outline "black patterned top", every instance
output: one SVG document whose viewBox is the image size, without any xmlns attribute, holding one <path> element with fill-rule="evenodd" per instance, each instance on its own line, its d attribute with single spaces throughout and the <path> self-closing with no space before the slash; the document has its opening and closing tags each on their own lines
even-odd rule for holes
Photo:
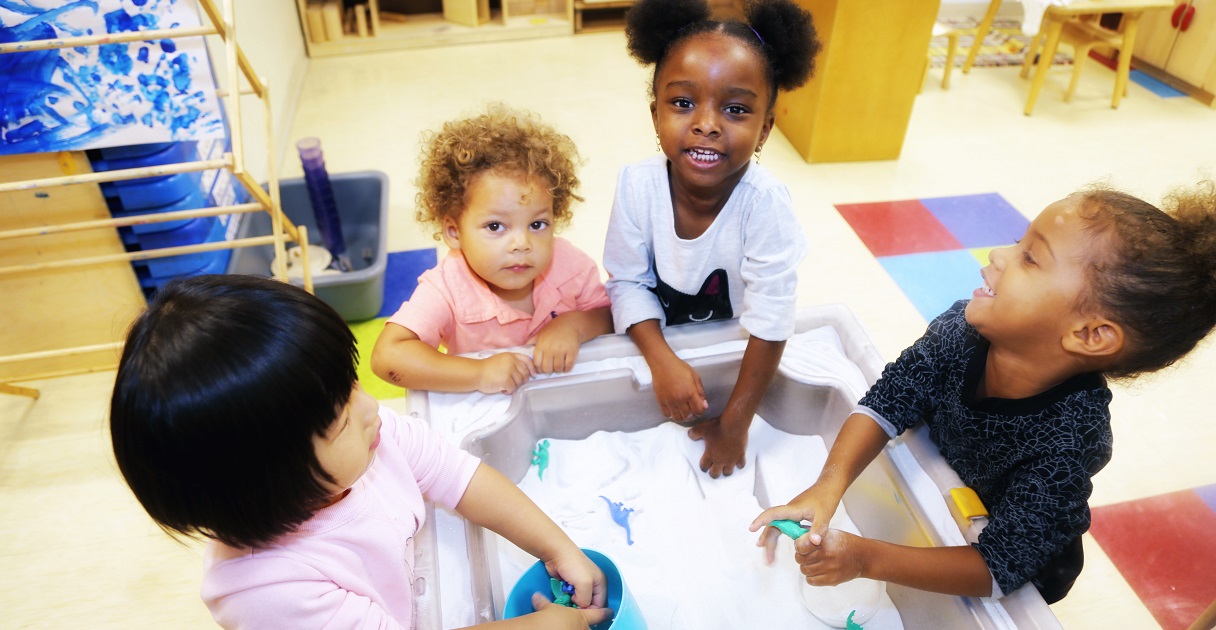
<svg viewBox="0 0 1216 630">
<path fill-rule="evenodd" d="M 1090 527 L 1090 512 L 1087 501 L 1092 491 L 1091 477 L 1109 462 L 1113 449 L 1108 406 L 1112 395 L 1100 373 L 1081 374 L 1042 393 L 1023 399 L 975 399 L 990 345 L 963 317 L 968 300 L 961 300 L 931 322 L 925 334 L 884 369 L 882 376 L 860 401 L 858 410 L 873 417 L 893 437 L 923 420 L 935 445 L 962 480 L 978 494 L 990 513 L 989 522 L 975 545 L 1004 595 L 1033 580 L 1050 559 Z"/>
</svg>

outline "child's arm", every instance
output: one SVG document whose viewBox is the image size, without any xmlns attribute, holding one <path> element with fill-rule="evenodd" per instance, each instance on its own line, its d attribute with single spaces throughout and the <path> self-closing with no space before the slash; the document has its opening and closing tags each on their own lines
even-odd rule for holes
<svg viewBox="0 0 1216 630">
<path fill-rule="evenodd" d="M 374 373 L 385 381 L 410 389 L 456 392 L 510 393 L 529 380 L 534 373 L 531 359 L 524 355 L 506 352 L 493 355 L 485 359 L 475 359 L 444 354 L 423 341 L 412 330 L 390 322 L 386 324 L 374 347 L 371 358 L 371 366 Z"/>
<path fill-rule="evenodd" d="M 751 336 L 747 345 L 736 384 L 721 416 L 693 426 L 689 431 L 689 435 L 693 440 L 705 440 L 705 449 L 700 462 L 700 468 L 714 479 L 721 475 L 730 476 L 736 467 L 741 468 L 745 465 L 745 457 L 748 430 L 757 408 L 768 388 L 776 371 L 785 347 L 785 341 L 774 342 Z"/>
<path fill-rule="evenodd" d="M 695 370 L 675 354 L 667 343 L 657 320 L 650 319 L 639 322 L 628 328 L 628 334 L 638 348 L 651 370 L 655 394 L 664 417 L 680 422 L 687 422 L 704 412 L 708 405 L 700 378 Z"/>
<path fill-rule="evenodd" d="M 808 532 L 795 541 L 796 557 L 803 573 L 815 587 L 833 585 L 859 577 L 891 582 L 923 590 L 967 596 L 987 596 L 991 594 L 992 577 L 981 554 L 972 546 L 933 548 L 910 547 L 860 537 L 838 530 L 829 530 L 828 525 L 845 491 L 864 469 L 881 451 L 890 438 L 877 422 L 863 414 L 852 414 L 842 428 L 815 484 L 784 505 L 764 510 L 748 527 L 752 531 L 764 530 L 756 544 L 766 546 L 767 561 L 772 563 L 778 530 L 767 525 L 775 520 L 812 521 Z"/>
<path fill-rule="evenodd" d="M 776 506 L 765 510 L 751 523 L 749 530 L 754 532 L 764 529 L 756 545 L 766 546 L 766 556 L 769 562 L 773 560 L 778 531 L 767 525 L 775 520 L 811 521 L 812 525 L 804 537 L 812 544 L 818 545 L 827 531 L 831 519 L 844 493 L 861 472 L 881 451 L 890 438 L 872 418 L 855 412 L 846 421 L 832 446 L 819 477 L 814 484 L 784 505 Z"/>
<path fill-rule="evenodd" d="M 898 584 L 922 590 L 963 596 L 984 597 L 991 595 L 993 579 L 980 552 L 971 545 L 943 547 L 913 547 L 860 537 L 840 530 L 829 530 L 818 545 L 812 543 L 808 533 L 795 541 L 795 558 L 808 582 L 815 586 L 831 586 L 856 578 L 866 578 Z"/>
<path fill-rule="evenodd" d="M 599 568 L 589 560 L 559 526 L 555 523 L 517 487 L 496 470 L 484 463 L 479 465 L 462 497 L 456 506 L 456 511 L 471 522 L 494 531 L 542 561 L 550 574 L 575 586 L 572 600 L 581 607 L 604 608 L 607 596 L 605 576 Z"/>
<path fill-rule="evenodd" d="M 606 306 L 586 311 L 576 310 L 568 311 L 557 316 L 542 328 L 536 336 L 533 363 L 535 370 L 541 373 L 568 372 L 575 364 L 581 344 L 601 335 L 614 332 L 610 307 Z"/>
</svg>

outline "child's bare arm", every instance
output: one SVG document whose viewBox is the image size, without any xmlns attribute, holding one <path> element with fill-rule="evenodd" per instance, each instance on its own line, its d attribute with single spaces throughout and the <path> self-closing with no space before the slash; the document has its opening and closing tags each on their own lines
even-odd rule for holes
<svg viewBox="0 0 1216 630">
<path fill-rule="evenodd" d="M 534 373 L 530 358 L 516 353 L 499 353 L 485 359 L 475 359 L 444 354 L 424 342 L 412 331 L 399 325 L 388 322 L 377 340 L 372 353 L 371 366 L 374 373 L 386 381 L 408 389 L 456 392 L 510 393 L 527 381 Z"/>
<path fill-rule="evenodd" d="M 606 605 L 606 580 L 603 573 L 575 544 L 558 525 L 554 522 L 516 486 L 495 469 L 483 463 L 477 469 L 468 487 L 456 507 L 456 511 L 471 522 L 494 531 L 543 562 L 550 574 L 575 586 L 573 601 L 581 607 L 593 606 L 601 608 Z"/>
<path fill-rule="evenodd" d="M 880 452 L 889 439 L 885 431 L 869 416 L 854 413 L 847 419 L 832 446 L 819 477 L 811 487 L 789 500 L 788 504 L 776 506 L 765 510 L 753 521 L 749 528 L 753 532 L 763 530 L 757 544 L 766 547 L 768 561 L 772 561 L 777 537 L 781 534 L 767 525 L 775 520 L 808 521 L 812 523 L 806 537 L 811 544 L 819 544 L 828 530 L 829 523 L 844 493 L 861 472 Z"/>
<path fill-rule="evenodd" d="M 723 475 L 731 475 L 736 467 L 744 467 L 748 430 L 756 410 L 774 376 L 783 353 L 785 342 L 768 341 L 752 336 L 747 345 L 736 384 L 721 416 L 696 425 L 690 429 L 689 435 L 692 439 L 705 441 L 705 450 L 700 463 L 701 469 L 713 478 Z"/>
<path fill-rule="evenodd" d="M 970 545 L 931 548 L 906 546 L 861 537 L 839 530 L 829 530 L 818 545 L 811 543 L 809 535 L 802 536 L 795 543 L 795 558 L 808 582 L 815 586 L 830 586 L 859 577 L 899 584 L 922 590 L 963 596 L 984 597 L 992 594 L 992 576 L 980 552 Z"/>
<path fill-rule="evenodd" d="M 542 328 L 536 337 L 533 361 L 536 371 L 543 373 L 566 372 L 573 368 L 582 344 L 603 334 L 607 334 L 613 331 L 612 315 L 609 306 L 585 311 L 569 311 L 557 316 Z"/>
<path fill-rule="evenodd" d="M 638 348 L 651 370 L 656 397 L 664 417 L 681 422 L 687 422 L 704 412 L 708 405 L 699 375 L 685 362 L 677 356 L 667 343 L 657 320 L 646 320 L 629 327 L 628 334 Z"/>
</svg>

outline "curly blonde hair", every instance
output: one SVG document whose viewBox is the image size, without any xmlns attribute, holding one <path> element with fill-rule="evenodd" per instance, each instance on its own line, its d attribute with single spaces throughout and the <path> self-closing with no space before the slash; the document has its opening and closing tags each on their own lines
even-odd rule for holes
<svg viewBox="0 0 1216 630">
<path fill-rule="evenodd" d="M 548 183 L 553 200 L 554 226 L 556 230 L 570 223 L 572 201 L 584 201 L 575 192 L 580 182 L 575 171 L 581 160 L 573 140 L 541 121 L 537 115 L 529 111 L 513 109 L 501 104 L 492 104 L 481 114 L 444 123 L 441 129 L 424 133 L 420 159 L 421 167 L 417 181 L 417 221 L 436 227 L 434 238 L 438 241 L 444 218 L 458 220 L 465 207 L 467 190 L 478 175 L 489 172 L 539 178 Z"/>
</svg>

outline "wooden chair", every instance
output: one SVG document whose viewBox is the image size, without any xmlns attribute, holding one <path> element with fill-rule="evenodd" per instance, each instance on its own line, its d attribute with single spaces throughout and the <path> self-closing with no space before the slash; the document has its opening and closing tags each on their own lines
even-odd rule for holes
<svg viewBox="0 0 1216 630">
<path fill-rule="evenodd" d="M 937 38 L 943 36 L 947 37 L 948 45 L 941 87 L 948 90 L 951 73 L 954 67 L 954 61 L 957 51 L 960 35 L 972 29 L 956 29 L 940 22 L 934 22 L 932 37 Z M 926 81 L 931 61 L 928 55 L 926 59 L 924 72 L 921 85 Z"/>
<path fill-rule="evenodd" d="M 1073 69 L 1071 79 L 1064 97 L 1064 102 L 1070 102 L 1078 84 L 1085 60 L 1089 57 L 1090 51 L 1095 49 L 1113 55 L 1123 49 L 1124 45 L 1123 33 L 1102 27 L 1094 16 L 1083 18 L 1073 18 L 1065 22 L 1060 37 L 1060 43 L 1066 44 L 1072 47 L 1074 51 Z M 1020 76 L 1026 79 L 1035 63 L 1036 53 L 1040 53 L 1046 36 L 1041 32 L 1032 39 L 1027 49 Z M 1122 77 L 1122 82 L 1116 75 L 1116 85 L 1124 85 L 1124 95 L 1126 95 L 1127 76 Z"/>
</svg>

